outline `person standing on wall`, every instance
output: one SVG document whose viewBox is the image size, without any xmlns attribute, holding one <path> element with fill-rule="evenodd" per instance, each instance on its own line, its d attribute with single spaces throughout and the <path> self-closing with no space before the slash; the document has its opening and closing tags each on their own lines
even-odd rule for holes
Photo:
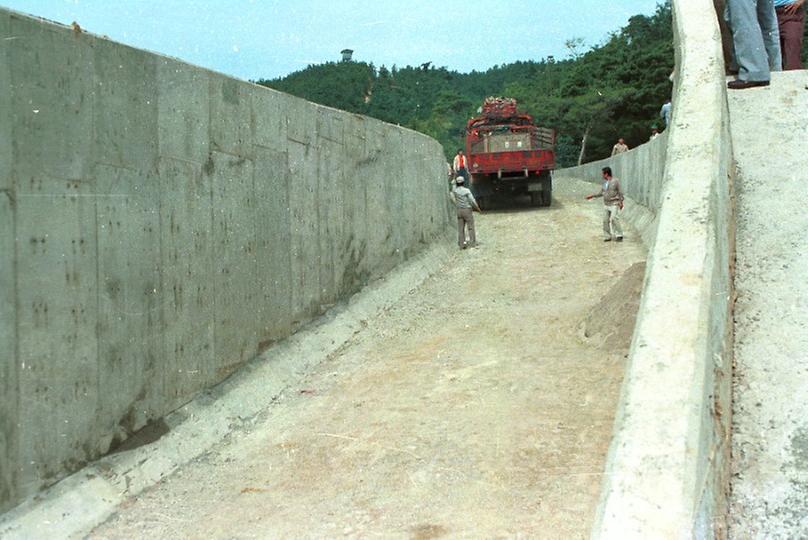
<svg viewBox="0 0 808 540">
<path fill-rule="evenodd" d="M 732 35 L 734 54 L 734 62 L 737 66 L 737 79 L 729 82 L 726 87 L 735 90 L 770 85 L 771 71 L 780 71 L 782 63 L 779 32 L 773 0 L 727 0 L 726 13 Z"/>
<path fill-rule="evenodd" d="M 586 196 L 586 200 L 590 200 L 598 197 L 603 197 L 604 208 L 603 225 L 604 241 L 610 241 L 613 239 L 620 243 L 623 239 L 623 233 L 618 214 L 623 207 L 624 197 L 621 188 L 619 180 L 612 177 L 612 171 L 610 167 L 604 167 L 602 170 L 602 183 L 601 190 L 597 193 Z"/>
<path fill-rule="evenodd" d="M 662 106 L 660 110 L 660 118 L 664 121 L 666 130 L 670 126 L 670 122 L 672 110 L 672 104 L 670 99 L 667 99 L 665 103 Z"/>
<path fill-rule="evenodd" d="M 624 138 L 619 138 L 617 143 L 613 147 L 611 154 L 611 157 L 621 153 L 628 152 L 629 148 L 625 143 Z"/>
<path fill-rule="evenodd" d="M 458 243 L 459 249 L 464 249 L 477 246 L 475 229 L 473 211 L 482 212 L 470 190 L 463 185 L 465 180 L 463 176 L 458 176 L 455 180 L 456 186 L 449 195 L 457 208 Z M 466 235 L 465 230 L 468 226 L 469 241 L 466 241 Z"/>
<path fill-rule="evenodd" d="M 468 172 L 468 167 L 467 158 L 464 154 L 462 149 L 458 149 L 457 154 L 454 159 L 453 166 L 454 171 L 456 175 L 462 176 L 464 179 L 468 180 L 469 177 Z"/>
<path fill-rule="evenodd" d="M 798 70 L 803 69 L 801 58 L 805 21 L 805 13 L 804 0 L 774 0 L 774 4 L 777 18 L 782 57 L 782 70 Z"/>
</svg>

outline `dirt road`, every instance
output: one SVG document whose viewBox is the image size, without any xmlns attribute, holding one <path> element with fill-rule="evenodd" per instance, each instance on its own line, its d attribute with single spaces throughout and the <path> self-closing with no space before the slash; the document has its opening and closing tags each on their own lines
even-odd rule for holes
<svg viewBox="0 0 808 540">
<path fill-rule="evenodd" d="M 600 476 L 608 445 L 633 319 L 606 324 L 606 316 L 636 302 L 642 270 L 644 250 L 634 234 L 621 244 L 600 241 L 598 204 L 562 198 L 550 208 L 491 211 L 478 218 L 480 248 L 456 252 L 445 267 L 392 309 L 374 319 L 349 344 L 287 391 L 252 432 L 237 435 L 152 489 L 123 504 L 116 515 L 89 535 L 93 538 L 168 538 L 408 537 L 412 538 L 517 536 L 549 538 L 587 538 L 598 495 Z M 584 340 L 580 325 L 589 317 L 594 335 Z M 618 288 L 599 305 L 613 286 Z"/>
</svg>

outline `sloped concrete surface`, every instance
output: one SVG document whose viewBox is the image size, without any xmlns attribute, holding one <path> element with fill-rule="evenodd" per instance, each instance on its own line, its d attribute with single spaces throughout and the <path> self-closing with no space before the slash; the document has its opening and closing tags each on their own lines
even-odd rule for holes
<svg viewBox="0 0 808 540">
<path fill-rule="evenodd" d="M 808 330 L 808 215 L 806 208 L 808 173 L 806 112 L 808 108 L 808 71 L 774 73 L 771 87 L 729 93 L 731 131 L 737 166 L 737 287 L 733 431 L 733 469 L 731 507 L 731 537 L 739 539 L 808 538 Z"/>
</svg>

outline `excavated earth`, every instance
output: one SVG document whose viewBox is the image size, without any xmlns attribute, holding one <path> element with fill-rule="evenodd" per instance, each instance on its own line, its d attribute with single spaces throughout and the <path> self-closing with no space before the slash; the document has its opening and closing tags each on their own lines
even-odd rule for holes
<svg viewBox="0 0 808 540">
<path fill-rule="evenodd" d="M 621 243 L 600 241 L 600 205 L 562 196 L 549 208 L 496 208 L 478 218 L 480 248 L 454 252 L 443 268 L 390 309 L 371 320 L 351 341 L 282 394 L 249 431 L 236 433 L 159 484 L 120 505 L 114 515 L 90 534 L 90 538 L 161 538 L 410 537 L 498 537 L 587 538 L 592 523 L 643 275 L 645 250 L 635 233 Z"/>
</svg>

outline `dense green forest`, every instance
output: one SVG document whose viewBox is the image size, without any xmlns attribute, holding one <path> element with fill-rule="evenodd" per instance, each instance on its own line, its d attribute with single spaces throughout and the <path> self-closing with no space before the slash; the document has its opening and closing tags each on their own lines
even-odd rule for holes
<svg viewBox="0 0 808 540">
<path fill-rule="evenodd" d="M 650 16 L 638 15 L 631 18 L 625 27 L 613 33 L 601 44 L 588 47 L 583 39 L 571 37 L 567 42 L 568 58 L 529 60 L 494 67 L 482 72 L 461 73 L 429 65 L 388 68 L 360 62 L 344 62 L 313 65 L 280 79 L 256 81 L 261 84 L 325 105 L 367 115 L 426 133 L 441 142 L 448 158 L 463 144 L 465 122 L 474 115 L 486 96 L 516 97 L 522 110 L 534 115 L 538 124 L 558 129 L 558 161 L 561 166 L 576 164 L 584 142 L 583 161 L 590 161 L 608 156 L 616 139 L 623 136 L 631 148 L 646 141 L 654 124 L 662 128 L 658 110 L 671 93 L 670 74 L 674 65 L 670 2 L 665 2 Z"/>
</svg>

